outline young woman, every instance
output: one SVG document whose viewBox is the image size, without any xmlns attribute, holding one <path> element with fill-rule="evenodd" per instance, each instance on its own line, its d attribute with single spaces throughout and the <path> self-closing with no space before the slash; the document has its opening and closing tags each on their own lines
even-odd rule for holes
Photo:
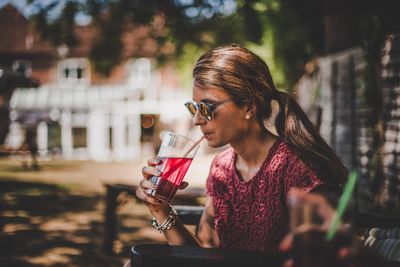
<svg viewBox="0 0 400 267">
<path fill-rule="evenodd" d="M 297 187 L 306 192 L 338 192 L 347 177 L 347 171 L 334 152 L 321 137 L 294 99 L 288 93 L 277 91 L 268 68 L 264 61 L 247 49 L 239 45 L 233 44 L 216 48 L 206 53 L 199 58 L 193 71 L 193 100 L 185 104 L 192 116 L 194 124 L 199 126 L 210 147 L 219 147 L 229 144 L 230 148 L 216 156 L 212 164 L 207 182 L 207 198 L 204 211 L 200 221 L 198 236 L 193 236 L 179 221 L 179 216 L 174 213 L 168 204 L 159 202 L 145 193 L 145 189 L 155 187 L 149 180 L 151 176 L 158 175 L 155 166 L 160 163 L 155 159 L 148 160 L 148 166 L 143 168 L 143 179 L 136 193 L 138 198 L 143 200 L 156 220 L 155 226 L 162 231 L 170 244 L 179 245 L 194 245 L 263 252 L 272 252 L 278 250 L 279 243 L 288 231 L 287 194 L 292 187 Z"/>
</svg>

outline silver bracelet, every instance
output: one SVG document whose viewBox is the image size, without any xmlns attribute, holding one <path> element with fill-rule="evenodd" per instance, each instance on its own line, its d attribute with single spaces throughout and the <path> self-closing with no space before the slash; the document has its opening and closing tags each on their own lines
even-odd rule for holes
<svg viewBox="0 0 400 267">
<path fill-rule="evenodd" d="M 178 217 L 178 211 L 172 208 L 168 215 L 168 218 L 160 225 L 159 225 L 154 217 L 151 221 L 152 226 L 156 229 L 161 233 L 168 230 L 172 228 L 176 222 Z"/>
</svg>

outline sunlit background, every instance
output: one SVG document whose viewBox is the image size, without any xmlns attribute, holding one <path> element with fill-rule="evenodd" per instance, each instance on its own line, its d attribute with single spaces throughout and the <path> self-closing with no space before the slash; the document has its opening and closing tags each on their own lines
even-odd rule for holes
<svg viewBox="0 0 400 267">
<path fill-rule="evenodd" d="M 397 1 L 290 0 L 52 0 L 0 1 L 0 266 L 120 266 L 129 256 L 129 246 L 140 243 L 164 242 L 162 236 L 151 227 L 145 206 L 135 200 L 130 190 L 136 186 L 141 178 L 141 169 L 148 159 L 156 154 L 165 131 L 174 131 L 196 140 L 202 134 L 192 124 L 191 118 L 182 103 L 191 98 L 191 71 L 198 57 L 210 48 L 233 42 L 245 45 L 267 62 L 278 88 L 293 94 L 327 142 L 335 149 L 347 167 L 358 171 L 360 178 L 354 203 L 358 213 L 399 215 L 400 121 L 400 38 L 399 7 Z M 225 148 L 210 149 L 204 141 L 185 179 L 191 184 L 185 192 L 193 198 L 176 198 L 178 204 L 202 204 L 204 185 L 213 156 Z M 117 232 L 111 243 L 105 223 L 107 187 L 115 189 Z M 32 157 L 31 150 L 37 151 L 37 157 Z"/>
</svg>

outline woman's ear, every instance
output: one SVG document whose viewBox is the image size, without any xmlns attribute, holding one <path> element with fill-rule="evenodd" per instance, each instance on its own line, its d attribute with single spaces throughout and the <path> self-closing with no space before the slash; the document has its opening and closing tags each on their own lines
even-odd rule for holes
<svg viewBox="0 0 400 267">
<path fill-rule="evenodd" d="M 250 105 L 246 108 L 245 113 L 245 119 L 248 120 L 252 118 L 254 118 L 254 117 L 256 113 L 256 109 L 254 105 Z"/>
</svg>

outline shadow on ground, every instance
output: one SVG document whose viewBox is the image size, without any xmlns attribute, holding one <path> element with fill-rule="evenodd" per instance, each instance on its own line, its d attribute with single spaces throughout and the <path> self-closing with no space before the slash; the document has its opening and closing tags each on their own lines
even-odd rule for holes
<svg viewBox="0 0 400 267">
<path fill-rule="evenodd" d="M 146 235 L 144 230 L 149 224 L 145 213 L 140 210 L 142 205 L 132 204 L 137 206 L 136 212 L 121 214 L 121 222 L 119 233 L 122 241 L 119 241 L 116 255 L 110 256 L 103 253 L 103 220 L 104 200 L 102 194 L 79 194 L 58 186 L 49 184 L 3 179 L 0 182 L 0 266 L 121 266 L 128 257 L 128 251 L 131 244 L 137 242 L 155 243 L 161 240 L 159 236 Z"/>
</svg>

